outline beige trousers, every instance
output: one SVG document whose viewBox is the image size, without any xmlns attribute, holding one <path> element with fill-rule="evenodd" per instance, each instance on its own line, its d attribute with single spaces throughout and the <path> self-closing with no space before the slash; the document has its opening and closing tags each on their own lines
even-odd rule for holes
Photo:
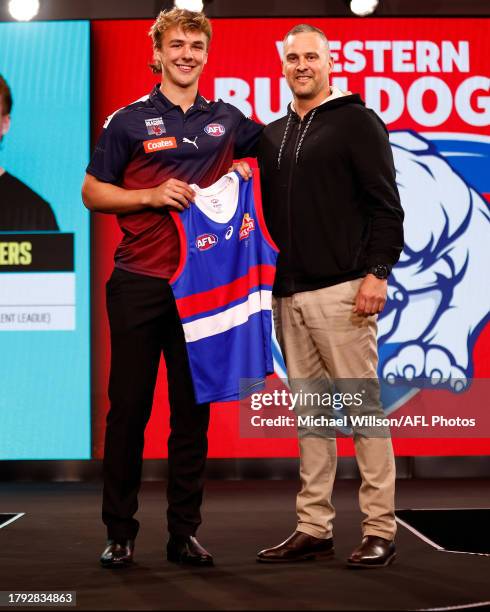
<svg viewBox="0 0 490 612">
<path fill-rule="evenodd" d="M 289 381 L 294 387 L 294 381 L 317 381 L 321 379 L 377 379 L 377 331 L 376 316 L 363 317 L 351 312 L 362 278 L 318 290 L 297 293 L 290 297 L 275 299 L 273 305 L 276 334 L 286 363 Z M 299 436 L 301 489 L 297 497 L 297 530 L 319 538 L 331 538 L 335 513 L 331 499 L 337 461 L 336 437 Z M 356 457 L 362 481 L 359 493 L 359 505 L 365 517 L 362 524 L 363 535 L 374 535 L 393 540 L 396 530 L 394 511 L 395 467 L 391 437 L 369 437 L 354 435 Z"/>
</svg>

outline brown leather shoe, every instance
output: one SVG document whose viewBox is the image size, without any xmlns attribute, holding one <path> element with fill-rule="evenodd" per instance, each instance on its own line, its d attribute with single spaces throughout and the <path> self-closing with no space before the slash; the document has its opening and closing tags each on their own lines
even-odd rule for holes
<svg viewBox="0 0 490 612">
<path fill-rule="evenodd" d="M 361 543 L 352 553 L 347 562 L 348 566 L 352 568 L 376 568 L 385 567 L 391 564 L 396 559 L 395 545 L 393 540 L 389 540 L 376 536 L 368 535 L 363 537 Z"/>
<path fill-rule="evenodd" d="M 256 559 L 258 562 L 271 563 L 280 563 L 313 560 L 331 557 L 334 553 L 333 538 L 323 539 L 317 538 L 302 532 L 295 531 L 290 537 L 276 547 L 265 549 L 259 552 Z"/>
</svg>

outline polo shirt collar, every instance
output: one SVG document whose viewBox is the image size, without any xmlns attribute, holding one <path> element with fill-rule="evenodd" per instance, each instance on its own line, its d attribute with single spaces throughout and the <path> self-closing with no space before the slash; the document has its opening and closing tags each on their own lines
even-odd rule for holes
<svg viewBox="0 0 490 612">
<path fill-rule="evenodd" d="M 160 84 L 156 84 L 150 94 L 151 101 L 160 112 L 164 113 L 175 108 L 180 108 L 180 106 L 173 103 L 160 91 Z M 210 105 L 208 100 L 207 100 L 198 92 L 194 103 L 191 109 L 208 112 L 210 111 Z"/>
<path fill-rule="evenodd" d="M 211 110 L 210 105 L 208 100 L 206 99 L 198 92 L 193 108 L 196 108 L 201 111 L 205 111 L 209 112 Z"/>
</svg>

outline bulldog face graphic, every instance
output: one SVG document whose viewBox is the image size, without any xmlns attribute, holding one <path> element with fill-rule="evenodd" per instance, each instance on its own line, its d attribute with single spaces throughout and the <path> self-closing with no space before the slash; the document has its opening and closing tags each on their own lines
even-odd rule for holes
<svg viewBox="0 0 490 612">
<path fill-rule="evenodd" d="M 405 215 L 405 248 L 390 278 L 387 305 L 379 320 L 379 342 L 397 345 L 397 352 L 380 365 L 382 378 L 411 380 L 418 377 L 425 378 L 458 391 L 465 388 L 472 373 L 471 352 L 476 336 L 489 316 L 490 294 L 490 283 L 482 272 L 485 262 L 489 262 L 490 244 L 490 220 L 489 207 L 483 198 L 456 173 L 430 142 L 412 131 L 391 132 L 390 139 L 394 156 L 398 186 Z"/>
</svg>

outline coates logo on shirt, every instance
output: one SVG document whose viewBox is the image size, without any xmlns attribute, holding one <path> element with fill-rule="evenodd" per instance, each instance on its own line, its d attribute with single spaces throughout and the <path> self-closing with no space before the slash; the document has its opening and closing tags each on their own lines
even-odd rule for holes
<svg viewBox="0 0 490 612">
<path fill-rule="evenodd" d="M 175 137 L 168 137 L 164 138 L 161 138 L 149 140 L 143 142 L 145 153 L 152 153 L 160 150 L 177 148 L 177 145 Z"/>
<path fill-rule="evenodd" d="M 244 214 L 239 234 L 239 239 L 240 241 L 249 237 L 250 232 L 255 229 L 255 224 L 254 219 L 250 217 L 249 212 Z"/>
<path fill-rule="evenodd" d="M 163 117 L 156 117 L 158 118 L 145 119 L 145 124 L 147 129 L 148 135 L 152 136 L 153 135 L 159 136 L 167 132 L 162 118 Z"/>
<path fill-rule="evenodd" d="M 197 248 L 201 251 L 205 251 L 210 249 L 215 246 L 218 242 L 218 238 L 215 234 L 207 233 L 208 234 L 203 234 L 197 237 L 195 243 Z"/>
<path fill-rule="evenodd" d="M 225 131 L 225 127 L 221 124 L 217 123 L 212 123 L 205 126 L 204 131 L 209 135 L 215 137 L 220 137 L 224 135 L 226 130 Z"/>
</svg>

